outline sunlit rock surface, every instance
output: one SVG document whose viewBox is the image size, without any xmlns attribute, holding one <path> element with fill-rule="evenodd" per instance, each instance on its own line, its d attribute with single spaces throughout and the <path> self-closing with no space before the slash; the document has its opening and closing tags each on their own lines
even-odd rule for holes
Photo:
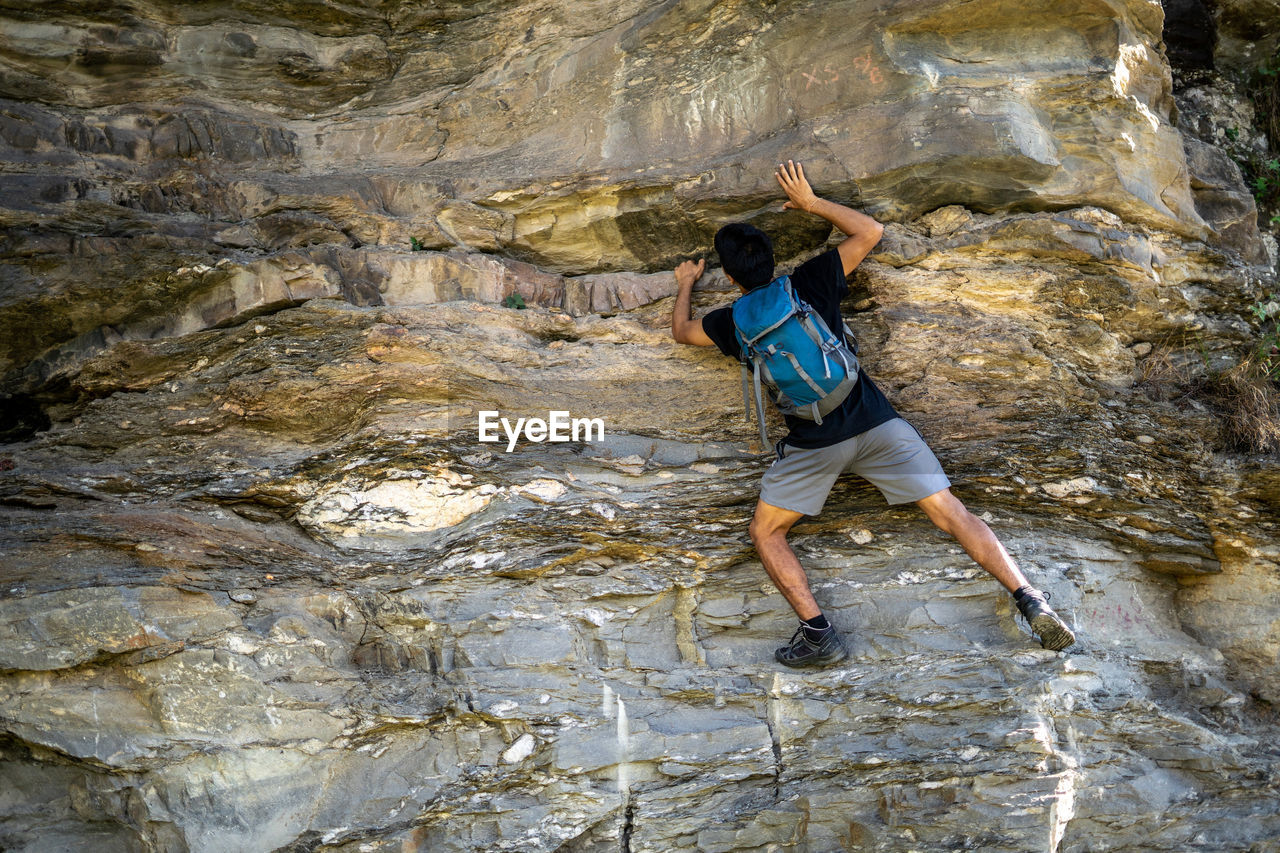
<svg viewBox="0 0 1280 853">
<path fill-rule="evenodd" d="M 447 300 L 490 275 L 474 268 L 456 280 L 408 249 L 487 251 L 571 276 L 614 271 L 656 272 L 705 246 L 726 218 L 746 218 L 772 230 L 784 257 L 822 240 L 822 223 L 778 214 L 771 166 L 784 157 L 804 157 L 814 181 L 833 197 L 854 201 L 883 218 L 902 221 L 955 202 L 979 211 L 1039 211 L 1094 206 L 1186 238 L 1219 240 L 1258 260 L 1249 196 L 1184 152 L 1161 43 L 1162 9 L 1153 2 L 939 3 L 898 0 L 875 8 L 815 2 L 650 5 L 563 0 L 552 5 L 379 3 L 361 7 L 322 2 L 274 4 L 0 4 L 6 47 L 0 77 L 0 157 L 7 286 L 0 302 L 0 363 L 6 392 L 30 390 L 57 373 L 61 359 L 117 340 L 186 332 L 321 295 L 339 294 L 358 304 L 377 304 L 405 278 Z"/>
<path fill-rule="evenodd" d="M 1210 135 L 1180 132 L 1161 41 L 1162 9 L 1152 2 L 651 4 L 575 2 L 553 4 L 1 4 L 1 359 L 10 438 L 0 454 L 0 847 L 16 850 L 222 851 L 1273 850 L 1280 839 L 1280 756 L 1275 747 L 1280 631 L 1279 473 L 1273 460 L 1226 451 L 1217 415 L 1178 383 L 1231 362 L 1255 335 L 1248 308 L 1268 286 L 1250 193 Z M 822 673 L 784 671 L 771 657 L 795 626 L 745 535 L 767 459 L 743 417 L 737 368 L 715 352 L 671 342 L 672 263 L 707 248 L 719 223 L 745 217 L 775 232 L 784 269 L 836 241 L 821 221 L 781 210 L 770 164 L 802 157 L 820 193 L 866 207 L 889 224 L 844 302 L 869 371 L 936 449 L 963 500 L 987 520 L 1081 638 L 1066 654 L 1041 651 L 1000 588 L 913 507 L 889 508 L 867 484 L 849 479 L 791 537 L 826 611 L 851 641 L 851 658 Z M 566 441 L 480 441 L 479 418 L 490 410 L 510 419 L 600 418 L 605 435 Z M 718 271 L 698 285 L 697 311 L 728 302 L 733 292 Z"/>
</svg>

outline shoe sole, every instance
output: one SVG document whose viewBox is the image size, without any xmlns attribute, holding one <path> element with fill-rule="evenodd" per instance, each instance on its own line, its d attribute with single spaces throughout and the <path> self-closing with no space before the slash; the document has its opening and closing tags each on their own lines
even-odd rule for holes
<svg viewBox="0 0 1280 853">
<path fill-rule="evenodd" d="M 828 655 L 818 658 L 813 658 L 800 662 L 792 662 L 784 659 L 775 652 L 775 660 L 780 663 L 788 667 L 797 669 L 804 668 L 825 666 L 843 661 L 848 657 L 848 653 L 847 649 L 841 649 L 838 654 Z"/>
<path fill-rule="evenodd" d="M 1068 648 L 1076 642 L 1075 635 L 1057 618 L 1048 614 L 1040 614 L 1030 624 L 1032 631 L 1039 637 L 1042 647 L 1049 650 L 1058 651 Z"/>
</svg>

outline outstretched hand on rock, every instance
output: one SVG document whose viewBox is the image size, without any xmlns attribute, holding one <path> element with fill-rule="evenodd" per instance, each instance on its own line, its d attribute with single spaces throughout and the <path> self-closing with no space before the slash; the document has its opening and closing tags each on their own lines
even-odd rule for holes
<svg viewBox="0 0 1280 853">
<path fill-rule="evenodd" d="M 812 211 L 813 206 L 818 200 L 805 176 L 802 164 L 789 160 L 784 164 L 779 164 L 775 176 L 789 199 L 783 206 L 783 210 L 796 208 L 808 212 Z"/>
</svg>

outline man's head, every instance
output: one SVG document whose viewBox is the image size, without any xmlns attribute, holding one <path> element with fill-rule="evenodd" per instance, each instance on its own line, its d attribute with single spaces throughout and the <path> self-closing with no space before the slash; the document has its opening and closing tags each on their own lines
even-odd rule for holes
<svg viewBox="0 0 1280 853">
<path fill-rule="evenodd" d="M 764 232 L 746 223 L 732 223 L 721 228 L 716 234 L 714 243 L 725 273 L 742 287 L 750 289 L 768 284 L 773 278 L 774 258 L 771 240 Z"/>
</svg>

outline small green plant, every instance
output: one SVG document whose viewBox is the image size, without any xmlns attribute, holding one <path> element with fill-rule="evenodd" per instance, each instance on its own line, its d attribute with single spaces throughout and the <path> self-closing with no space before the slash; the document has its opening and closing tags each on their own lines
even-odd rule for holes
<svg viewBox="0 0 1280 853">
<path fill-rule="evenodd" d="M 1274 203 L 1280 199 L 1280 160 L 1273 158 L 1256 164 L 1253 184 L 1255 200 L 1261 205 Z"/>
<path fill-rule="evenodd" d="M 1272 385 L 1272 396 L 1275 397 L 1276 391 L 1274 384 L 1280 380 L 1280 338 L 1273 334 L 1266 338 L 1258 348 L 1257 362 L 1262 376 Z"/>
<path fill-rule="evenodd" d="M 1250 306 L 1249 311 L 1258 321 L 1261 327 L 1261 334 L 1249 357 L 1265 380 L 1272 383 L 1280 382 L 1280 323 L 1276 322 L 1280 314 L 1280 296 L 1274 293 L 1268 293 Z"/>
<path fill-rule="evenodd" d="M 1280 313 L 1280 302 L 1275 294 L 1267 294 L 1266 296 L 1254 302 L 1250 307 L 1250 312 L 1260 321 L 1265 321 Z"/>
<path fill-rule="evenodd" d="M 1264 133 L 1269 151 L 1266 155 L 1253 151 L 1241 153 L 1240 166 L 1257 203 L 1260 225 L 1276 228 L 1280 225 L 1275 216 L 1280 212 L 1280 159 L 1272 155 L 1280 151 L 1280 51 L 1262 62 L 1246 82 L 1246 90 L 1253 104 L 1257 127 Z M 1228 138 L 1233 141 L 1240 135 L 1228 133 Z"/>
<path fill-rule="evenodd" d="M 1234 142 L 1238 140 L 1240 135 L 1240 131 L 1238 127 L 1225 128 L 1225 135 L 1229 141 Z"/>
<path fill-rule="evenodd" d="M 426 246 L 416 237 L 411 236 L 410 241 L 411 247 L 411 251 L 426 251 Z"/>
<path fill-rule="evenodd" d="M 1280 225 L 1280 173 L 1280 159 L 1274 158 L 1264 159 L 1253 157 L 1242 164 L 1243 171 L 1249 181 L 1258 210 L 1260 225 L 1275 227 Z"/>
<path fill-rule="evenodd" d="M 512 293 L 505 298 L 502 303 L 504 307 L 519 309 L 524 309 L 527 307 L 525 301 L 521 295 L 514 293 Z"/>
</svg>

